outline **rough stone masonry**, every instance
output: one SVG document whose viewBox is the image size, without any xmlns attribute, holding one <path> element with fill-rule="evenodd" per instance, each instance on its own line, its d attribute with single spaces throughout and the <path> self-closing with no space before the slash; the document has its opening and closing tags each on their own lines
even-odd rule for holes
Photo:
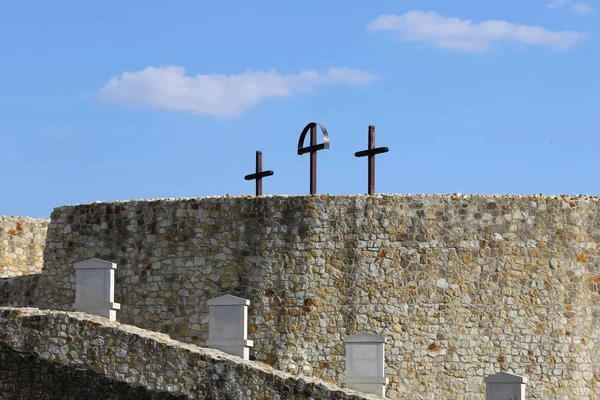
<svg viewBox="0 0 600 400">
<path fill-rule="evenodd" d="M 343 337 L 363 330 L 387 337 L 386 358 L 389 398 L 401 398 L 408 393 L 417 398 L 484 399 L 483 376 L 504 370 L 529 377 L 527 396 L 533 399 L 586 399 L 599 397 L 600 361 L 598 342 L 600 334 L 599 198 L 582 196 L 382 195 L 370 196 L 320 196 L 171 199 L 65 206 L 54 210 L 49 228 L 44 267 L 33 300 L 38 307 L 69 310 L 74 300 L 74 263 L 94 256 L 116 263 L 117 302 L 123 305 L 117 320 L 167 334 L 179 340 L 201 344 L 207 339 L 208 319 L 207 300 L 227 293 L 249 299 L 249 338 L 255 341 L 250 357 L 286 371 L 342 382 L 344 371 Z"/>
<path fill-rule="evenodd" d="M 237 399 L 275 400 L 292 399 L 354 400 L 376 399 L 358 393 L 333 387 L 320 380 L 312 378 L 299 378 L 273 369 L 260 363 L 246 361 L 215 350 L 200 348 L 171 340 L 168 336 L 108 321 L 99 317 L 78 313 L 68 313 L 27 308 L 0 308 L 0 399 L 103 399 L 169 400 L 200 399 L 222 400 Z"/>
<path fill-rule="evenodd" d="M 41 219 L 6 216 L 0 216 L 0 278 L 10 277 L 23 275 L 36 274 L 40 272 L 43 266 L 43 250 L 45 246 L 46 236 L 46 232 L 49 220 L 45 219 Z"/>
</svg>

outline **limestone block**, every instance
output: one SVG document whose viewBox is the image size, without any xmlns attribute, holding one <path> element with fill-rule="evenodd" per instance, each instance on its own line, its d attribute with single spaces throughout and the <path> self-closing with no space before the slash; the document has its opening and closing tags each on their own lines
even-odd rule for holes
<svg viewBox="0 0 600 400">
<path fill-rule="evenodd" d="M 346 375 L 345 382 L 347 387 L 364 393 L 374 394 L 380 396 L 385 396 L 386 387 L 388 380 L 385 376 L 385 367 L 384 348 L 387 341 L 385 337 L 366 332 L 362 332 L 354 335 L 348 336 L 344 339 L 346 346 Z"/>
<path fill-rule="evenodd" d="M 120 304 L 114 302 L 115 284 L 115 272 L 117 265 L 111 262 L 95 258 L 91 258 L 87 260 L 75 263 L 74 267 L 76 274 L 76 300 L 74 306 L 75 310 L 101 316 L 112 321 L 116 321 L 116 310 L 120 310 Z"/>
<path fill-rule="evenodd" d="M 209 339 L 206 343 L 208 347 L 215 348 L 227 353 L 241 357 L 245 359 L 249 359 L 249 348 L 253 346 L 253 340 L 247 340 L 247 328 L 249 300 L 230 295 L 225 295 L 220 297 L 209 300 L 207 303 L 209 307 Z"/>
<path fill-rule="evenodd" d="M 486 400 L 525 400 L 525 386 L 527 382 L 527 378 L 518 375 L 502 372 L 483 378 L 486 385 Z"/>
</svg>

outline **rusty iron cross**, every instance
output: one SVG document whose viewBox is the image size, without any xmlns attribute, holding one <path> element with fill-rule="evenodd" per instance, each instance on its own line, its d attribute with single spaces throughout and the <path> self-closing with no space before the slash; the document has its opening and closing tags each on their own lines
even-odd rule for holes
<svg viewBox="0 0 600 400">
<path fill-rule="evenodd" d="M 243 178 L 246 180 L 255 180 L 255 190 L 256 196 L 262 196 L 262 178 L 273 175 L 274 171 L 270 170 L 264 171 L 262 169 L 262 153 L 260 150 L 256 152 L 256 162 L 255 173 L 247 175 Z"/>
<path fill-rule="evenodd" d="M 317 152 L 325 149 L 329 149 L 329 144 L 330 142 L 328 133 L 325 127 L 318 123 L 310 122 L 303 130 L 300 136 L 298 144 L 298 156 L 306 153 L 310 153 L 310 194 L 312 195 L 316 194 L 317 188 Z M 323 134 L 323 143 L 317 144 L 317 127 L 319 127 Z M 305 138 L 310 130 L 310 145 L 307 147 L 303 147 Z"/>
<path fill-rule="evenodd" d="M 375 126 L 369 124 L 368 131 L 368 149 L 354 153 L 356 157 L 368 157 L 368 194 L 375 194 L 375 155 L 378 154 L 385 153 L 389 151 L 389 147 L 383 147 L 375 148 Z"/>
</svg>

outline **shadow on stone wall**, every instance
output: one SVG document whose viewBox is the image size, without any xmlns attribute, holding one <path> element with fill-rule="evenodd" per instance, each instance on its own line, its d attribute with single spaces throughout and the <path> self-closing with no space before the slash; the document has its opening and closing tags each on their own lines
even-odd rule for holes
<svg viewBox="0 0 600 400">
<path fill-rule="evenodd" d="M 34 275 L 26 275 L 8 278 L 4 278 L 0 279 L 0 306 L 4 305 L 18 307 L 26 307 L 34 305 L 34 294 L 40 275 L 39 273 Z"/>
<path fill-rule="evenodd" d="M 188 399 L 188 396 L 174 394 L 162 391 L 152 391 L 145 387 L 111 379 L 104 375 L 95 371 L 75 366 L 64 366 L 59 363 L 41 359 L 32 353 L 16 351 L 0 341 L 0 398 L 8 400 L 29 398 L 34 399 L 63 399 L 68 398 L 105 399 L 173 400 Z"/>
<path fill-rule="evenodd" d="M 42 310 L 31 308 L 0 308 L 0 399 L 44 398 L 134 399 L 298 399 L 349 400 L 375 399 L 376 397 L 338 388 L 318 379 L 294 376 L 273 369 L 263 364 L 244 360 L 213 349 L 207 349 L 175 341 L 165 335 L 110 321 L 93 315 Z"/>
</svg>

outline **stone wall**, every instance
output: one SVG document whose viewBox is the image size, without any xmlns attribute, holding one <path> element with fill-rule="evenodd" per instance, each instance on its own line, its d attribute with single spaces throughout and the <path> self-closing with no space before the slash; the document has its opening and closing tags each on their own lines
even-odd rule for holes
<svg viewBox="0 0 600 400">
<path fill-rule="evenodd" d="M 348 390 L 336 389 L 321 381 L 311 378 L 303 379 L 277 371 L 260 363 L 246 361 L 215 350 L 204 349 L 174 341 L 163 335 L 108 321 L 99 317 L 78 313 L 69 313 L 31 309 L 0 308 L 0 398 L 8 400 L 30 398 L 59 399 L 69 398 L 106 399 L 297 399 L 358 400 L 370 398 Z"/>
<path fill-rule="evenodd" d="M 206 300 L 227 293 L 250 299 L 249 338 L 256 341 L 250 356 L 280 369 L 342 382 L 344 367 L 343 337 L 363 330 L 388 337 L 386 359 L 390 383 L 387 396 L 400 399 L 403 393 L 418 393 L 419 398 L 483 399 L 483 376 L 504 370 L 529 377 L 528 397 L 534 399 L 585 399 L 600 395 L 600 367 L 599 346 L 600 332 L 599 199 L 594 197 L 386 195 L 370 196 L 322 196 L 173 199 L 59 207 L 53 211 L 45 254 L 45 267 L 36 291 L 38 306 L 69 310 L 74 300 L 73 263 L 93 256 L 117 263 L 117 301 L 123 305 L 118 320 L 198 344 L 207 339 L 208 319 Z"/>
<path fill-rule="evenodd" d="M 43 264 L 43 251 L 45 247 L 46 236 L 46 232 L 49 222 L 47 219 L 40 219 L 5 216 L 0 216 L 0 278 L 10 277 L 23 275 L 36 274 L 42 270 Z"/>
</svg>

